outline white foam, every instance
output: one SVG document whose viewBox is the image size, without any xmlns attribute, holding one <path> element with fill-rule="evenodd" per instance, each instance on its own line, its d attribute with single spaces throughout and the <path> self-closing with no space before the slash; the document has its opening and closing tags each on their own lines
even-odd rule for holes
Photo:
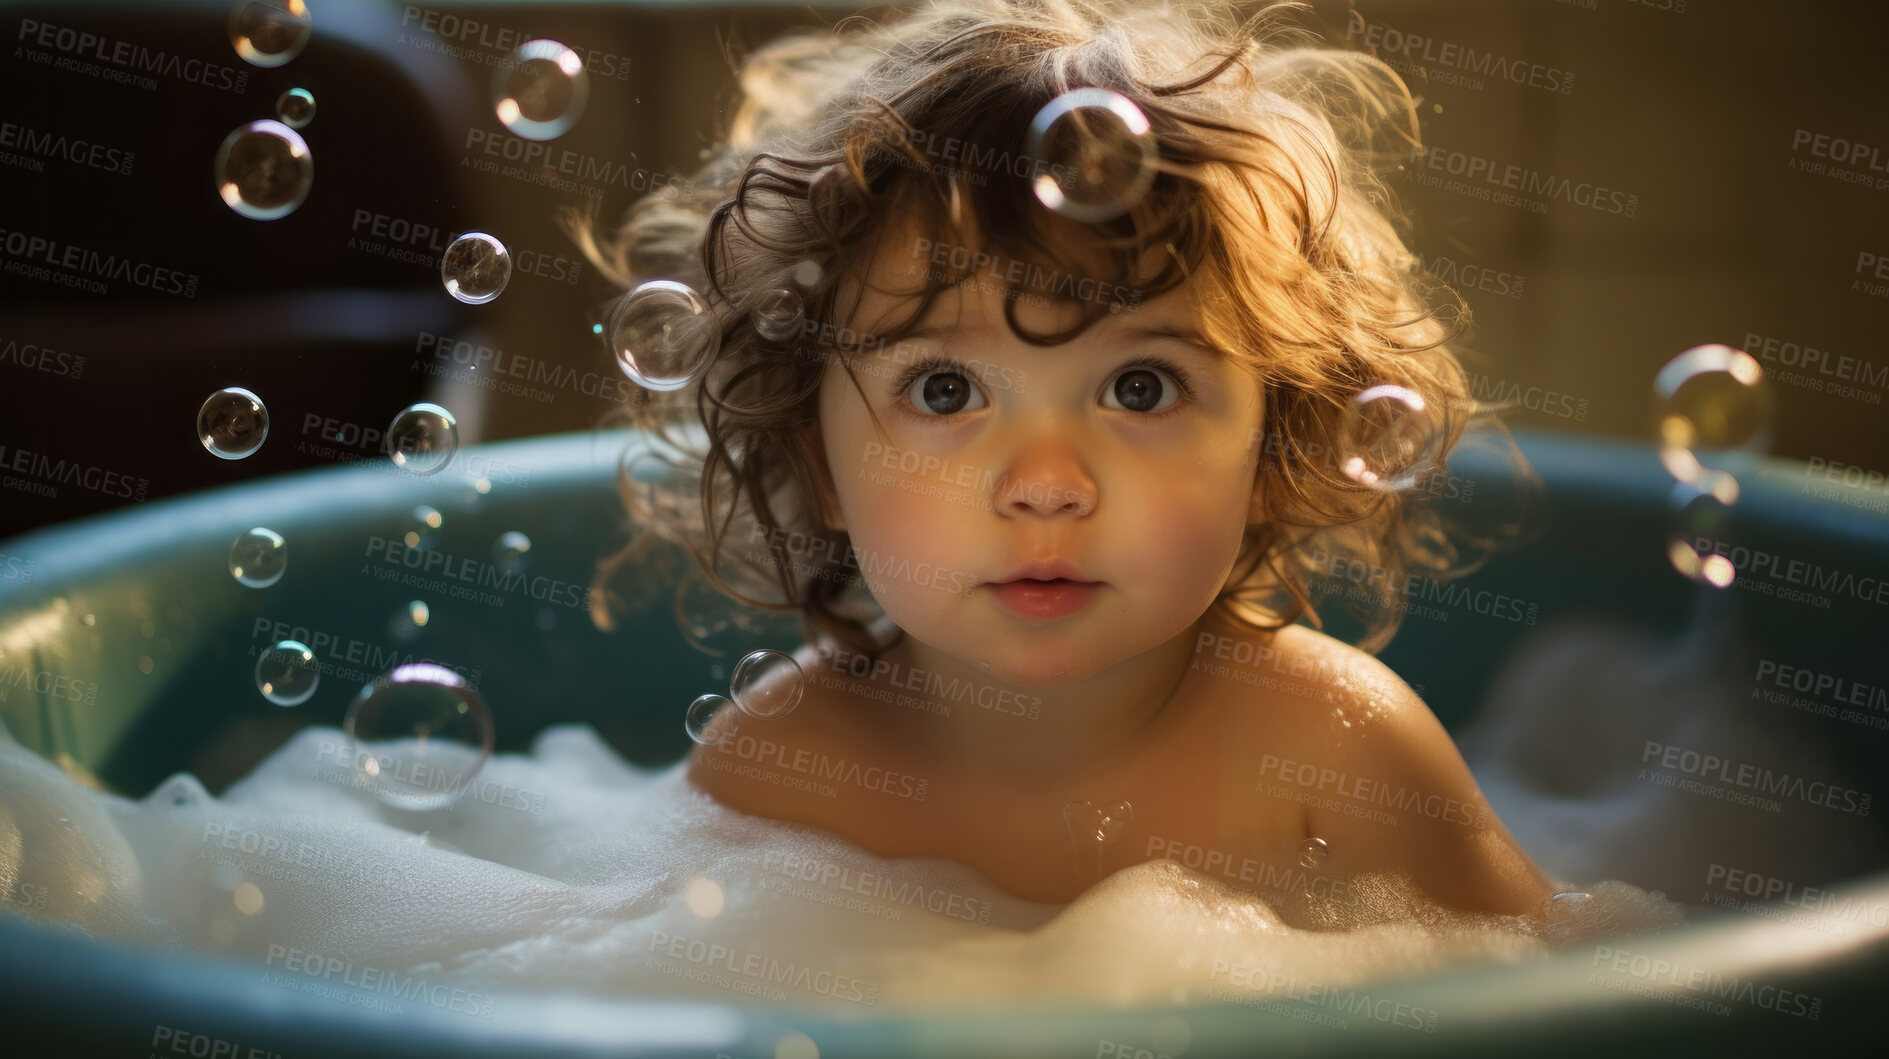
<svg viewBox="0 0 1889 1059">
<path fill-rule="evenodd" d="M 457 996 L 475 1014 L 494 988 L 773 1002 L 848 1010 L 1074 1003 L 1264 1002 L 1314 985 L 1330 989 L 1473 958 L 1524 959 L 1546 943 L 1521 920 L 1444 914 L 1389 880 L 1357 880 L 1353 930 L 1296 931 L 1266 902 L 1168 860 L 1119 871 L 1066 907 L 1009 898 L 969 867 L 945 860 L 883 860 L 828 834 L 727 810 L 687 782 L 680 764 L 653 771 L 627 765 L 586 726 L 545 730 L 528 754 L 494 756 L 474 791 L 450 809 L 415 814 L 386 806 L 347 782 L 345 736 L 331 728 L 304 729 L 218 799 L 187 774 L 175 775 L 138 802 L 88 790 L 10 739 L 0 736 L 0 880 L 19 911 L 117 941 L 176 945 L 256 961 L 299 988 L 315 982 L 408 997 Z M 1596 888 L 1606 930 L 1672 923 L 1673 908 L 1626 886 Z M 37 909 L 17 899 L 43 890 L 55 898 Z"/>
</svg>

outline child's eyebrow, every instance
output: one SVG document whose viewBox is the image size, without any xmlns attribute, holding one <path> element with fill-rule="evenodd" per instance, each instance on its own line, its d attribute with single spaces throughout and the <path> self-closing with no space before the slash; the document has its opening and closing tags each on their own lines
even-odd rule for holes
<svg viewBox="0 0 1889 1059">
<path fill-rule="evenodd" d="M 1175 340 L 1195 347 L 1199 353 L 1210 354 L 1217 352 L 1195 328 L 1185 324 L 1155 322 L 1138 326 L 1116 326 L 1118 332 L 1128 337 Z M 980 326 L 964 328 L 954 324 L 932 324 L 915 328 L 905 333 L 904 340 L 958 337 L 975 339 L 987 335 L 986 329 Z M 882 346 L 876 353 L 887 352 Z"/>
</svg>

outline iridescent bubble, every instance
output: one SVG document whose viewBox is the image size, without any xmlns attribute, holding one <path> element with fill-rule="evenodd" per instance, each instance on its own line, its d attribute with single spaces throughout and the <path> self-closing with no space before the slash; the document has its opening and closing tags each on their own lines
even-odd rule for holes
<svg viewBox="0 0 1889 1059">
<path fill-rule="evenodd" d="M 236 128 L 223 140 L 214 160 L 214 181 L 219 195 L 232 210 L 247 218 L 272 221 L 291 214 L 306 198 L 312 186 L 313 172 L 312 155 L 300 135 L 291 127 L 273 119 L 261 119 Z"/>
<path fill-rule="evenodd" d="M 257 67 L 272 68 L 286 64 L 301 53 L 310 36 L 311 21 L 303 0 L 239 0 L 231 12 L 228 25 L 231 43 L 240 57 Z"/>
<path fill-rule="evenodd" d="M 804 692 L 804 675 L 795 658 L 780 651 L 764 649 L 748 653 L 736 665 L 731 680 L 730 696 L 743 712 L 758 719 L 773 719 L 787 715 L 797 706 Z"/>
<path fill-rule="evenodd" d="M 287 90 L 278 97 L 276 108 L 277 118 L 284 124 L 293 129 L 300 130 L 312 122 L 316 113 L 316 102 L 312 93 L 300 87 Z"/>
<path fill-rule="evenodd" d="M 237 581 L 251 588 L 267 588 L 279 581 L 286 571 L 288 556 L 285 538 L 265 527 L 255 527 L 244 532 L 233 542 L 229 556 L 229 570 Z"/>
<path fill-rule="evenodd" d="M 1676 482 L 1669 496 L 1668 557 L 1674 568 L 1689 579 L 1718 588 L 1730 587 L 1736 578 L 1736 569 L 1726 554 L 1720 554 L 1717 546 L 1725 540 L 1732 504 L 1727 495 L 1736 500 L 1736 485 L 1727 474 L 1710 478 L 1708 483 L 1722 486 L 1720 493 L 1703 490 L 1687 482 Z"/>
<path fill-rule="evenodd" d="M 725 697 L 708 693 L 699 697 L 688 707 L 685 718 L 685 728 L 690 738 L 698 744 L 706 746 L 717 745 L 733 734 L 738 723 L 739 709 Z"/>
<path fill-rule="evenodd" d="M 414 643 L 424 631 L 430 619 L 430 608 L 426 602 L 419 600 L 413 600 L 393 613 L 388 622 L 389 636 L 395 641 L 402 644 Z"/>
<path fill-rule="evenodd" d="M 417 505 L 410 513 L 410 522 L 403 536 L 403 541 L 408 548 L 419 549 L 432 547 L 437 541 L 440 529 L 443 525 L 443 515 L 435 508 L 429 505 Z"/>
<path fill-rule="evenodd" d="M 401 809 L 424 811 L 448 807 L 463 795 L 490 756 L 495 743 L 494 721 L 482 697 L 458 672 L 438 664 L 417 662 L 399 666 L 364 687 L 351 706 L 344 721 L 344 731 L 357 745 L 350 757 L 361 784 L 383 803 Z"/>
<path fill-rule="evenodd" d="M 637 384 L 649 390 L 672 391 L 686 387 L 720 347 L 720 325 L 702 298 L 691 287 L 674 281 L 658 280 L 642 284 L 615 305 L 606 331 L 619 366 Z"/>
<path fill-rule="evenodd" d="M 1401 386 L 1379 385 L 1365 389 L 1354 398 L 1341 424 L 1338 439 L 1339 470 L 1353 481 L 1376 490 L 1393 491 L 1409 488 L 1439 467 L 1444 431 L 1421 395 Z"/>
<path fill-rule="evenodd" d="M 521 44 L 495 73 L 493 95 L 496 116 L 512 133 L 529 140 L 550 140 L 569 130 L 580 119 L 588 98 L 588 77 L 582 57 L 566 45 L 546 38 Z"/>
<path fill-rule="evenodd" d="M 455 417 L 446 409 L 436 404 L 423 402 L 405 408 L 392 421 L 387 433 L 386 449 L 394 464 L 417 474 L 432 474 L 445 467 L 456 453 L 458 441 Z"/>
<path fill-rule="evenodd" d="M 446 291 L 457 300 L 469 304 L 484 304 L 496 298 L 507 286 L 512 270 L 512 261 L 508 250 L 500 240 L 485 232 L 468 232 L 456 238 L 441 257 L 440 270 Z"/>
<path fill-rule="evenodd" d="M 1138 204 L 1153 184 L 1159 152 L 1147 117 L 1132 100 L 1107 89 L 1088 87 L 1066 92 L 1043 107 L 1032 120 L 1024 154 L 1030 161 L 1035 195 L 1047 208 L 1075 221 L 1096 223 L 1114 219 Z"/>
<path fill-rule="evenodd" d="M 255 670 L 256 684 L 263 696 L 276 705 L 290 707 L 306 702 L 316 691 L 320 678 L 319 665 L 312 650 L 300 641 L 282 640 L 267 649 L 260 656 Z"/>
<path fill-rule="evenodd" d="M 751 319 L 756 332 L 762 338 L 771 342 L 785 342 L 799 333 L 804 315 L 804 307 L 800 296 L 791 290 L 781 288 L 764 293 L 757 301 L 751 313 Z"/>
<path fill-rule="evenodd" d="M 227 387 L 212 394 L 201 407 L 197 422 L 198 439 L 206 450 L 222 459 L 233 460 L 245 458 L 258 451 L 266 439 L 269 429 L 269 414 L 257 394 L 240 387 Z"/>
<path fill-rule="evenodd" d="M 508 574 L 522 572 L 525 568 L 528 554 L 533 546 L 530 538 L 524 533 L 517 531 L 508 531 L 500 536 L 494 544 L 494 559 L 501 572 Z"/>
<path fill-rule="evenodd" d="M 1329 851 L 1328 843 L 1323 838 L 1313 837 L 1305 840 L 1301 845 L 1299 862 L 1301 866 L 1309 869 L 1318 867 L 1323 862 Z"/>
<path fill-rule="evenodd" d="M 1725 345 L 1704 345 L 1687 350 L 1665 365 L 1655 379 L 1655 392 L 1660 402 L 1657 430 L 1662 462 L 1676 479 L 1711 493 L 1736 501 L 1736 480 L 1770 444 L 1775 412 L 1775 397 L 1756 358 Z"/>
</svg>

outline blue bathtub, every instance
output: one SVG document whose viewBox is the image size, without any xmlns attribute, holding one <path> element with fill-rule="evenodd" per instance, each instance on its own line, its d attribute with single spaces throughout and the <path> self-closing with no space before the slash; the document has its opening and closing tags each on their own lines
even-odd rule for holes
<svg viewBox="0 0 1889 1059">
<path fill-rule="evenodd" d="M 1368 1018 L 1340 1030 L 1273 1011 L 1231 1005 L 1147 1010 L 1057 1009 L 974 1018 L 901 1016 L 849 1019 L 776 1008 L 505 993 L 489 1022 L 419 1008 L 396 1016 L 273 988 L 245 963 L 115 946 L 14 914 L 0 915 L 0 1018 L 9 1054 L 116 1055 L 768 1056 L 797 1053 L 801 1033 L 825 1056 L 1239 1056 L 1263 1054 L 1588 1054 L 1620 1048 L 1710 1053 L 1858 1042 L 1872 1037 L 1881 985 L 1889 978 L 1889 931 L 1867 924 L 1835 937 L 1757 915 L 1700 913 L 1672 932 L 1571 947 L 1518 966 L 1476 965 L 1374 985 L 1372 995 L 1443 1013 L 1432 1034 Z M 69 770 L 134 798 L 183 768 L 218 792 L 305 723 L 336 724 L 356 686 L 328 679 L 304 708 L 277 711 L 256 697 L 249 653 L 274 640 L 278 622 L 377 643 L 413 591 L 360 574 L 365 542 L 400 535 L 418 503 L 445 513 L 440 549 L 481 556 L 500 533 L 520 529 L 533 540 L 534 572 L 563 585 L 587 585 L 594 562 L 623 536 L 613 483 L 625 434 L 573 434 L 466 450 L 446 473 L 419 479 L 372 464 L 270 478 L 65 524 L 0 543 L 8 575 L 0 584 L 0 666 L 96 684 L 95 704 L 75 710 L 43 680 L 14 681 L 0 713 L 15 738 Z M 1786 606 L 1757 592 L 1728 590 L 1705 599 L 1666 565 L 1666 475 L 1647 446 L 1524 434 L 1519 443 L 1547 487 L 1543 530 L 1530 544 L 1494 559 L 1468 582 L 1541 604 L 1536 623 L 1410 621 L 1384 656 L 1458 733 L 1470 727 L 1496 672 L 1529 636 L 1573 615 L 1655 632 L 1675 632 L 1709 611 L 1757 650 L 1869 682 L 1885 663 L 1857 645 L 1882 638 L 1881 603 L 1839 592 L 1827 607 Z M 689 648 L 663 602 L 605 634 L 563 592 L 490 604 L 434 599 L 424 649 L 437 659 L 479 666 L 503 751 L 522 749 L 546 724 L 588 722 L 633 760 L 656 765 L 684 755 L 683 705 L 725 681 L 730 662 Z M 1803 464 L 1772 460 L 1748 485 L 1730 534 L 1745 547 L 1866 578 L 1889 578 L 1889 518 L 1863 513 L 1868 496 L 1833 484 L 1808 497 Z M 1759 990 L 1724 999 L 1729 1013 L 1695 1010 L 1654 989 L 1595 986 L 1612 950 L 1714 972 Z M 1889 906 L 1881 826 L 1873 836 L 1800 880 L 1879 907 Z M 292 541 L 289 575 L 265 592 L 242 588 L 225 571 L 230 540 L 261 523 Z M 1822 717 L 1789 713 L 1787 722 L 1830 743 L 1866 790 L 1884 790 L 1883 735 Z M 776 618 L 722 639 L 729 651 L 796 643 L 792 622 Z M 1463 455 L 1452 468 L 1491 491 L 1514 487 L 1500 467 Z M 1816 998 L 1815 1018 L 1773 1002 L 1780 993 Z M 621 695 L 623 673 L 641 673 L 637 698 Z"/>
</svg>

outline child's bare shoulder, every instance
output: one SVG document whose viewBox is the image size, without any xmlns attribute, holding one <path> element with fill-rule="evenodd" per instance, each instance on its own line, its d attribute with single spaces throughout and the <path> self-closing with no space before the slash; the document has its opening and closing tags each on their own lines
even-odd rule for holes
<svg viewBox="0 0 1889 1059">
<path fill-rule="evenodd" d="M 1249 651 L 1240 680 L 1251 687 L 1243 694 L 1223 696 L 1219 710 L 1241 748 L 1238 767 L 1254 796 L 1252 812 L 1261 816 L 1300 809 L 1308 836 L 1325 839 L 1327 851 L 1320 869 L 1335 876 L 1375 872 L 1407 874 L 1434 897 L 1453 907 L 1518 914 L 1535 909 L 1553 888 L 1495 816 L 1451 737 L 1426 703 L 1388 667 L 1371 655 L 1312 629 L 1291 625 L 1262 641 L 1271 652 Z"/>
</svg>

